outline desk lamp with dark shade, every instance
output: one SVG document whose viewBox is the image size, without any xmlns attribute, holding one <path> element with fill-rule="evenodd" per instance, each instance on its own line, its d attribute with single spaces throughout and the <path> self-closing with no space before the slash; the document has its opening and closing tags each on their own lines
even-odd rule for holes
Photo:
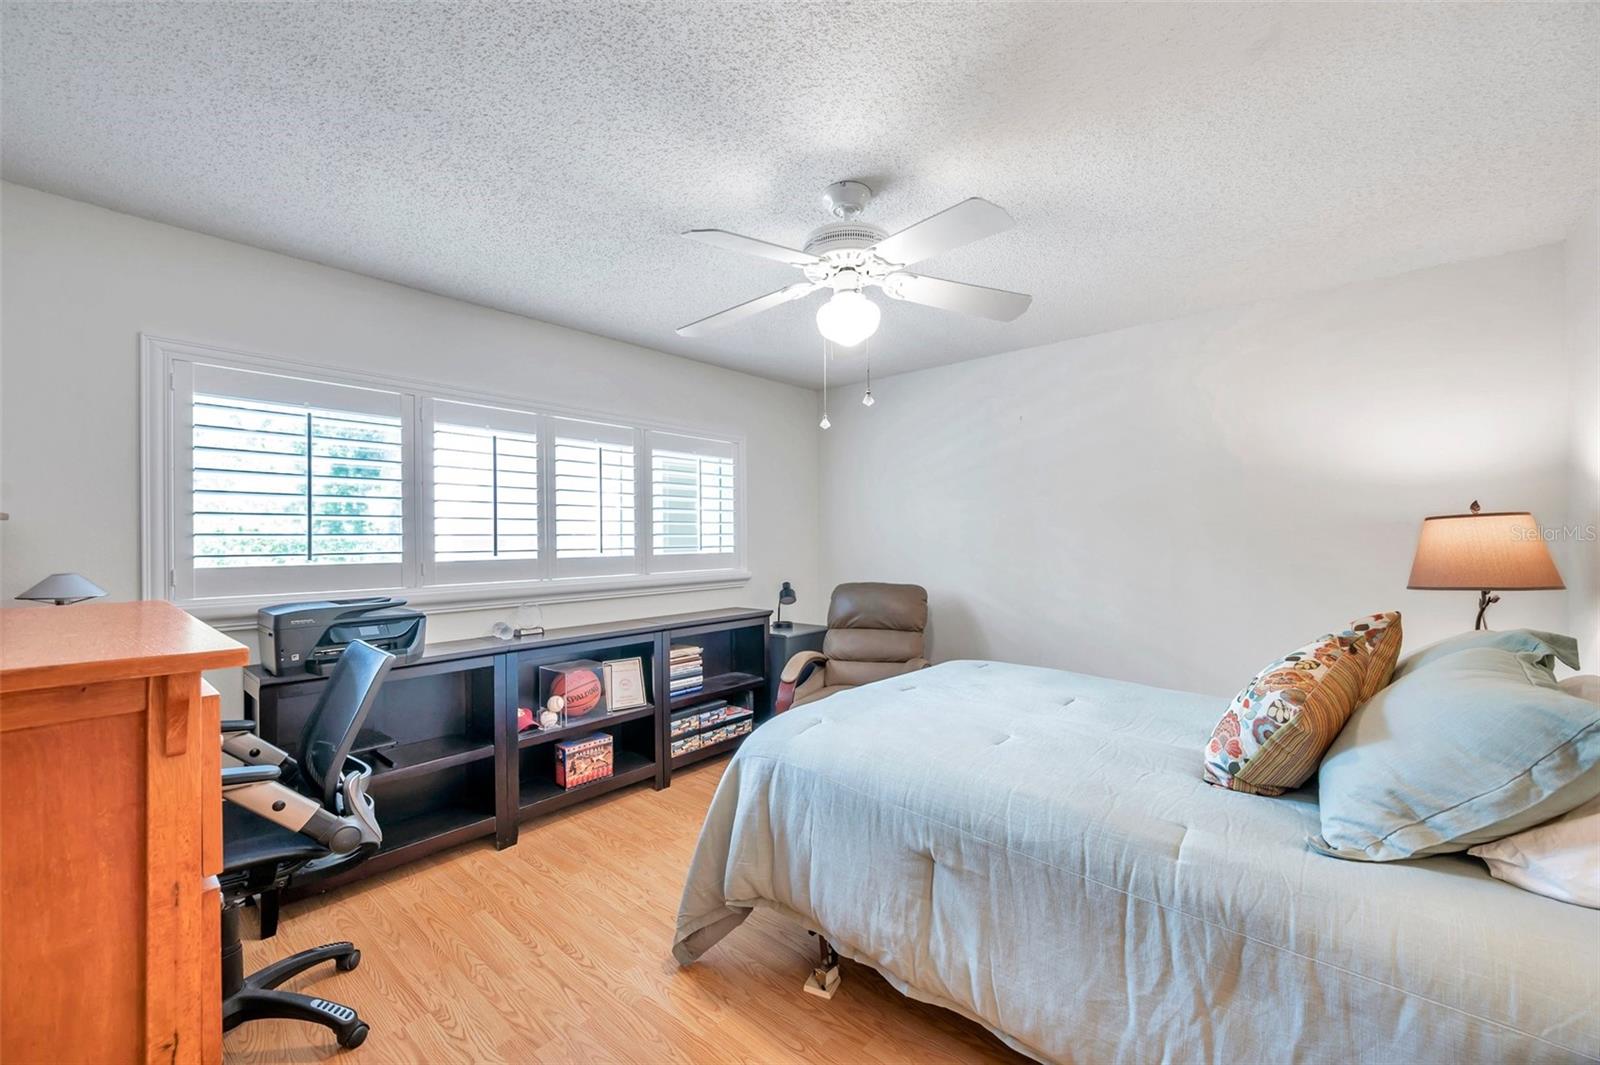
<svg viewBox="0 0 1600 1065">
<path fill-rule="evenodd" d="M 1407 588 L 1427 590 L 1475 590 L 1480 593 L 1474 630 L 1486 629 L 1485 616 L 1488 607 L 1499 600 L 1498 591 L 1558 590 L 1565 588 L 1534 517 L 1528 512 L 1483 513 L 1477 501 L 1472 502 L 1469 513 L 1426 517 L 1422 524 Z"/>
<path fill-rule="evenodd" d="M 793 627 L 793 621 L 787 622 L 782 620 L 782 606 L 787 605 L 793 605 L 797 600 L 797 596 L 790 582 L 783 581 L 778 596 L 778 605 L 776 618 L 770 626 L 774 629 L 787 629 Z"/>
<path fill-rule="evenodd" d="M 91 599 L 103 597 L 109 593 L 78 573 L 57 573 L 49 576 L 15 597 L 19 600 L 49 603 L 59 606 L 68 605 Z"/>
</svg>

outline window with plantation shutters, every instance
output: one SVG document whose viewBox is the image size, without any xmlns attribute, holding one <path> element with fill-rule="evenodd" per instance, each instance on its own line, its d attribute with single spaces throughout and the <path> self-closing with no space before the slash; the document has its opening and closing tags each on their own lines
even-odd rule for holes
<svg viewBox="0 0 1600 1065">
<path fill-rule="evenodd" d="M 552 454 L 553 467 L 552 490 L 556 575 L 633 572 L 637 570 L 635 512 L 636 508 L 635 431 L 629 427 L 557 418 L 551 419 L 553 439 Z"/>
<path fill-rule="evenodd" d="M 190 368 L 187 524 L 193 584 L 198 594 L 271 586 L 325 586 L 333 589 L 381 586 L 399 576 L 404 554 L 404 446 L 400 394 L 196 364 Z"/>
<path fill-rule="evenodd" d="M 652 431 L 647 434 L 650 469 L 652 571 L 725 565 L 736 549 L 735 452 L 730 442 Z"/>
<path fill-rule="evenodd" d="M 431 489 L 426 495 L 431 505 L 432 557 L 440 579 L 455 577 L 470 580 L 503 579 L 516 576 L 537 577 L 540 552 L 540 461 L 538 417 L 528 412 L 441 400 L 427 400 L 424 405 L 431 457 L 428 467 Z"/>
<path fill-rule="evenodd" d="M 268 603 L 394 594 L 424 608 L 620 595 L 744 582 L 743 449 L 738 440 L 537 407 L 537 400 L 428 385 L 145 336 L 142 340 L 142 592 L 149 597 L 164 596 L 207 619 L 245 620 Z"/>
</svg>

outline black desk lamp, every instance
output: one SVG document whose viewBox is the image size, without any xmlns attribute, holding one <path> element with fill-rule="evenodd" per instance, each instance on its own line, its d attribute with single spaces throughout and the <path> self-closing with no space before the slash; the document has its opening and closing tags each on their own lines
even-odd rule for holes
<svg viewBox="0 0 1600 1065">
<path fill-rule="evenodd" d="M 772 629 L 787 629 L 793 627 L 793 621 L 787 622 L 782 620 L 782 605 L 793 605 L 797 600 L 797 596 L 790 582 L 784 581 L 779 591 L 778 600 L 777 618 L 772 624 Z"/>
</svg>

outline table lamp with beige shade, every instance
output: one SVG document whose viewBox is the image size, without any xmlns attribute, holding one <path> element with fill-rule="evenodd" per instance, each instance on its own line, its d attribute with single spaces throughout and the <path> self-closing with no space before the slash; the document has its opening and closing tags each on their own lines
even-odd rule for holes
<svg viewBox="0 0 1600 1065">
<path fill-rule="evenodd" d="M 1477 501 L 1472 502 L 1469 513 L 1427 517 L 1423 521 L 1407 588 L 1426 590 L 1477 590 L 1480 596 L 1474 630 L 1486 629 L 1485 614 L 1490 605 L 1499 601 L 1498 591 L 1559 590 L 1565 588 L 1534 517 L 1528 512 L 1483 513 Z"/>
</svg>

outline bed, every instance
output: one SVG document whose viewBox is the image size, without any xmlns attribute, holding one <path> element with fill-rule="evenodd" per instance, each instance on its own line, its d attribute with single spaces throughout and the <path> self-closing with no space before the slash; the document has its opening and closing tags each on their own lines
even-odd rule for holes
<svg viewBox="0 0 1600 1065">
<path fill-rule="evenodd" d="M 904 993 L 974 1018 L 1020 1052 L 1046 1061 L 1600 1061 L 1600 912 L 1557 902 L 1489 878 L 1480 861 L 1457 855 L 1380 865 L 1329 859 L 1305 845 L 1320 826 L 1312 789 L 1268 799 L 1209 787 L 1200 779 L 1200 751 L 1226 700 L 1060 671 L 966 660 L 850 690 L 775 718 L 758 729 L 731 761 L 709 809 L 680 904 L 673 952 L 681 964 L 694 961 L 761 905 L 823 933 L 841 954 L 875 968 Z"/>
</svg>

